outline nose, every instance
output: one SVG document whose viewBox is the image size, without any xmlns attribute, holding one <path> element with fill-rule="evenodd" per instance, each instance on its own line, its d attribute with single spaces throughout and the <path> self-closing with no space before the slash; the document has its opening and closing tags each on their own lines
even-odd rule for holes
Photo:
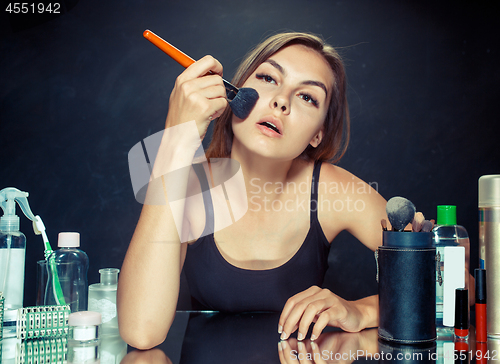
<svg viewBox="0 0 500 364">
<path fill-rule="evenodd" d="M 272 105 L 271 105 L 273 109 L 280 109 L 282 113 L 288 114 L 290 111 L 290 107 L 288 99 L 282 95 L 278 95 L 271 101 Z"/>
</svg>

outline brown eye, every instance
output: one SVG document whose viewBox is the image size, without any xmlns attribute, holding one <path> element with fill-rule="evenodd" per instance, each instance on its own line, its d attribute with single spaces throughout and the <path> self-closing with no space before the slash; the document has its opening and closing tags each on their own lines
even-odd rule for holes
<svg viewBox="0 0 500 364">
<path fill-rule="evenodd" d="M 276 82 L 272 77 L 272 76 L 265 74 L 258 74 L 257 73 L 256 78 L 261 80 L 267 83 L 276 83 Z"/>
<path fill-rule="evenodd" d="M 298 96 L 308 103 L 310 103 L 314 105 L 316 107 L 318 107 L 319 104 L 316 99 L 315 99 L 310 95 L 306 93 L 302 93 Z"/>
</svg>

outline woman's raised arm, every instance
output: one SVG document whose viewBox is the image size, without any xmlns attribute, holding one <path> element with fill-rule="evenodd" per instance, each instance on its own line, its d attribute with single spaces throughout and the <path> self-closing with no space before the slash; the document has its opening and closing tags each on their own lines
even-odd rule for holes
<svg viewBox="0 0 500 364">
<path fill-rule="evenodd" d="M 128 344 L 139 349 L 149 349 L 163 342 L 174 319 L 179 291 L 180 275 L 186 251 L 185 237 L 196 236 L 185 216 L 185 207 L 180 196 L 187 195 L 190 168 L 197 150 L 211 120 L 220 115 L 227 105 L 225 89 L 221 78 L 222 70 L 221 64 L 210 56 L 206 56 L 186 69 L 177 79 L 169 101 L 169 111 L 166 122 L 166 127 L 156 156 L 144 206 L 123 263 L 118 286 L 117 303 L 120 334 Z M 175 205 L 169 201 L 170 191 L 175 191 Z M 212 74 L 205 76 L 210 70 Z"/>
</svg>

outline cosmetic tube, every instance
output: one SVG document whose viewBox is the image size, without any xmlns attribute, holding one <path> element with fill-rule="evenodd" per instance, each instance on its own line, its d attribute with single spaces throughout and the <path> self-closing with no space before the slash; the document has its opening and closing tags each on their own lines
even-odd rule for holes
<svg viewBox="0 0 500 364">
<path fill-rule="evenodd" d="M 468 294 L 468 290 L 464 288 L 457 288 L 455 292 L 456 292 L 455 303 L 455 338 L 464 340 L 468 338 L 469 334 L 469 315 Z"/>
<path fill-rule="evenodd" d="M 487 364 L 488 362 L 488 358 L 490 357 L 490 353 L 488 350 L 488 344 L 485 342 L 477 342 L 476 345 L 476 350 L 475 354 L 476 364 Z"/>
<path fill-rule="evenodd" d="M 487 342 L 487 315 L 486 292 L 486 269 L 475 269 L 475 300 L 476 334 L 476 341 L 481 343 Z"/>
<path fill-rule="evenodd" d="M 480 177 L 478 184 L 479 230 L 479 246 L 480 268 L 486 269 L 488 273 L 486 283 L 488 294 L 487 332 L 489 337 L 500 338 L 500 174 L 496 175 L 488 175 Z"/>
<path fill-rule="evenodd" d="M 456 338 L 454 342 L 454 354 L 453 352 L 454 361 L 453 359 L 454 364 L 467 364 L 470 362 L 469 353 L 469 345 L 467 340 L 465 339 Z"/>
</svg>

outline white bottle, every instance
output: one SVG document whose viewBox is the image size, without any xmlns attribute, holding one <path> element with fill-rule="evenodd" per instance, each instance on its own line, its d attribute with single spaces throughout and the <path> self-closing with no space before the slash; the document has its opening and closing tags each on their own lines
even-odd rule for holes
<svg viewBox="0 0 500 364">
<path fill-rule="evenodd" d="M 88 307 L 89 311 L 101 312 L 102 317 L 102 323 L 101 327 L 102 335 L 108 335 L 110 336 L 119 335 L 116 302 L 118 277 L 119 269 L 115 268 L 105 268 L 99 270 L 100 276 L 100 283 L 93 284 L 89 286 L 89 298 Z"/>
</svg>

